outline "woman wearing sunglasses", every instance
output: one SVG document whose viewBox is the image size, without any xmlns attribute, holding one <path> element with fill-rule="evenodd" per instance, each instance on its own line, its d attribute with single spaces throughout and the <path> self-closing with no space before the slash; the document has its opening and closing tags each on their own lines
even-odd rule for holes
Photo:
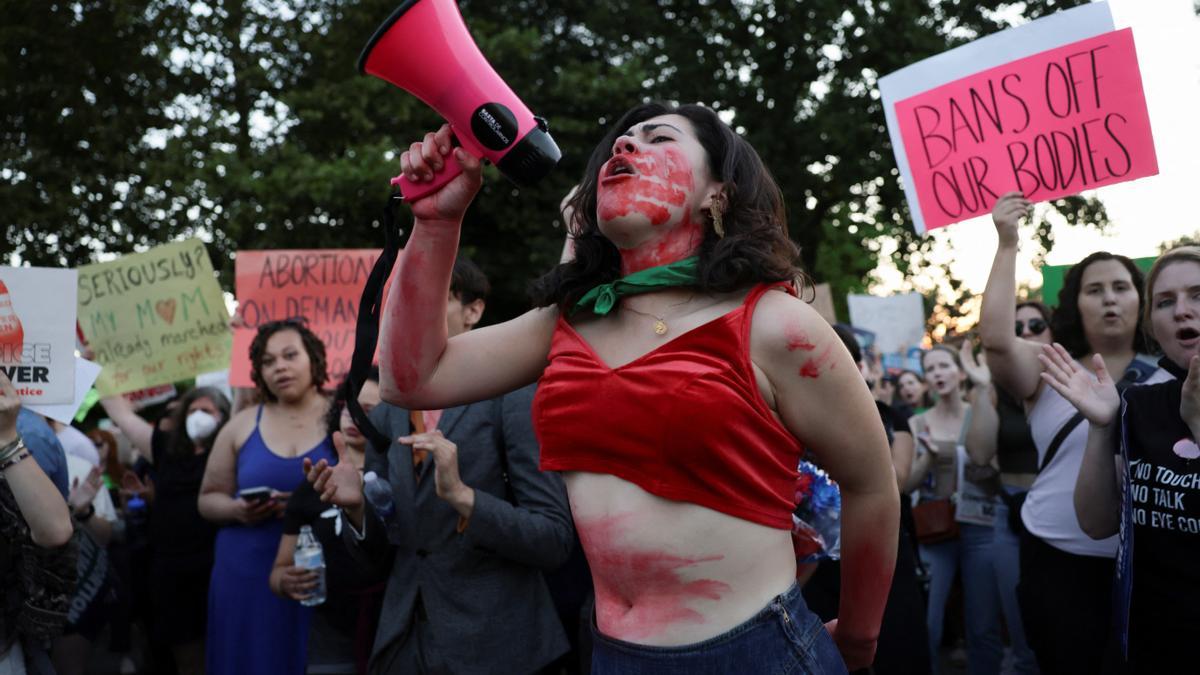
<svg viewBox="0 0 1200 675">
<path fill-rule="evenodd" d="M 1117 542 L 1115 536 L 1095 541 L 1082 530 L 1074 512 L 1073 495 L 1087 439 L 1087 430 L 1071 403 L 1041 381 L 1042 366 L 1038 358 L 1043 343 L 1015 335 L 1016 315 L 1014 306 L 1018 221 L 1032 211 L 1032 203 L 1015 191 L 999 199 L 992 213 L 999 236 L 999 244 L 985 292 L 981 320 L 981 334 L 996 386 L 1024 403 L 1038 457 L 1038 472 L 1019 511 L 1025 531 L 1021 534 L 1018 597 L 1023 628 L 1043 673 L 1105 672 L 1103 665 L 1114 661 L 1109 628 L 1111 585 Z M 1112 373 L 1123 373 L 1120 386 L 1153 382 L 1167 376 L 1141 356 L 1146 350 L 1141 328 L 1142 274 L 1128 257 L 1097 251 L 1069 269 L 1050 328 L 1072 357 L 1086 364 L 1098 355 Z M 1026 319 L 1021 333 L 1030 330 Z"/>
</svg>

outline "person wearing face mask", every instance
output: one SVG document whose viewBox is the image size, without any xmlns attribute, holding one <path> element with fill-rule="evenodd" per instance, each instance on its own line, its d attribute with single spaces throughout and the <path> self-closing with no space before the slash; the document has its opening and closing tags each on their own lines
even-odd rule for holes
<svg viewBox="0 0 1200 675">
<path fill-rule="evenodd" d="M 1118 538 L 1093 539 L 1082 529 L 1074 511 L 1074 494 L 1088 434 L 1083 418 L 1066 398 L 1042 382 L 1041 343 L 1014 335 L 1016 254 L 1019 242 L 1017 223 L 1032 210 L 1032 204 L 1019 193 L 1005 194 L 991 212 L 1000 240 L 984 295 L 979 329 L 996 385 L 1024 404 L 1038 456 L 1038 472 L 1020 508 L 1022 526 L 1018 599 L 1025 635 L 1043 673 L 1112 673 L 1119 662 L 1111 632 L 1111 583 Z M 1110 373 L 1118 373 L 1117 388 L 1158 382 L 1171 377 L 1146 356 L 1147 344 L 1141 328 L 1144 276 L 1128 257 L 1097 251 L 1076 264 L 1067 273 L 1050 326 L 1054 338 L 1082 365 L 1100 357 Z"/>
<path fill-rule="evenodd" d="M 307 663 L 307 673 L 355 675 L 364 672 L 371 652 L 389 570 L 386 564 L 368 568 L 358 565 L 343 543 L 344 516 L 340 510 L 321 500 L 320 495 L 308 481 L 303 481 L 289 499 L 284 516 L 284 527 L 269 584 L 275 594 L 294 601 L 305 600 L 316 583 L 316 572 L 295 568 L 294 557 L 298 536 L 303 525 L 309 525 L 323 549 L 326 568 L 326 601 L 315 608 L 309 633 Z M 351 384 L 346 380 L 338 389 L 327 420 L 328 429 L 335 439 L 339 457 L 361 473 L 369 450 L 368 440 L 354 423 L 345 402 Z M 368 415 L 380 402 L 377 367 L 372 367 L 358 395 L 358 402 Z"/>
<path fill-rule="evenodd" d="M 782 194 L 753 147 L 707 107 L 648 103 L 627 111 L 599 140 L 572 199 L 575 257 L 534 282 L 534 309 L 513 320 L 448 338 L 443 311 L 465 211 L 482 184 L 479 163 L 453 145 L 447 126 L 402 153 L 401 170 L 411 181 L 428 182 L 452 154 L 465 171 L 437 191 L 411 204 L 415 224 L 389 292 L 379 347 L 383 400 L 408 409 L 442 408 L 484 399 L 538 382 L 532 415 L 539 442 L 541 470 L 562 472 L 576 528 L 596 584 L 591 673 L 803 672 L 838 673 L 871 665 L 895 563 L 899 502 L 887 440 L 871 392 L 829 324 L 799 296 L 798 249 L 789 238 Z M 825 624 L 806 606 L 798 587 L 791 532 L 799 458 L 809 451 L 840 486 L 842 501 L 842 582 L 838 618 Z M 472 494 L 463 490 L 463 511 L 470 511 Z"/>
<path fill-rule="evenodd" d="M 181 675 L 192 675 L 204 672 L 204 647 L 209 579 L 214 557 L 216 527 L 200 516 L 197 502 L 206 464 L 217 434 L 229 417 L 230 405 L 224 394 L 216 388 L 201 387 L 193 389 L 182 396 L 167 417 L 158 424 L 151 424 L 135 412 L 131 403 L 122 396 L 104 397 L 100 402 L 110 418 L 137 449 L 153 461 L 153 478 L 144 486 L 133 472 L 126 472 L 122 482 L 124 487 L 148 503 L 147 535 L 150 547 L 145 591 L 149 597 L 151 643 L 170 645 L 171 655 Z"/>
<path fill-rule="evenodd" d="M 321 389 L 328 380 L 325 346 L 302 317 L 261 323 L 250 346 L 251 377 L 264 403 L 237 413 L 218 433 L 206 466 L 198 503 L 201 516 L 219 525 L 209 590 L 208 619 L 205 664 L 210 675 L 239 675 L 246 672 L 297 675 L 305 671 L 306 647 L 311 609 L 272 594 L 269 578 L 283 531 L 283 515 L 290 493 L 304 480 L 303 461 L 332 460 L 335 451 L 325 421 L 331 401 Z"/>
<path fill-rule="evenodd" d="M 1132 551 L 1128 568 L 1120 571 L 1131 579 L 1118 579 L 1118 589 L 1128 594 L 1128 658 L 1132 673 L 1156 674 L 1189 670 L 1194 662 L 1194 639 L 1200 629 L 1200 606 L 1197 602 L 1200 577 L 1195 565 L 1200 556 L 1200 483 L 1195 460 L 1200 457 L 1196 439 L 1200 438 L 1200 247 L 1183 246 L 1159 256 L 1148 274 L 1144 318 L 1150 337 L 1160 345 L 1165 356 L 1158 362 L 1173 378 L 1160 383 L 1119 391 L 1101 356 L 1094 356 L 1087 368 L 1075 361 L 1062 345 L 1042 346 L 1043 380 L 1084 415 L 1089 423 L 1085 454 L 1074 491 L 1074 510 L 1081 527 L 1093 538 L 1104 539 L 1123 531 L 1124 546 Z"/>
<path fill-rule="evenodd" d="M 916 442 L 916 455 L 907 481 L 900 488 L 904 492 L 920 489 L 921 497 L 914 510 L 921 555 L 930 573 L 927 619 L 931 658 L 936 669 L 943 630 L 946 605 L 956 574 L 961 571 L 964 601 L 968 671 L 982 675 L 999 673 L 1003 652 L 998 621 L 999 603 L 995 587 L 995 576 L 990 551 L 992 536 L 990 521 L 986 526 L 977 522 L 954 522 L 950 528 L 930 528 L 931 524 L 951 524 L 946 520 L 933 519 L 930 514 L 952 514 L 956 521 L 963 515 L 957 510 L 964 508 L 961 499 L 956 509 L 954 502 L 959 492 L 960 454 L 972 414 L 972 407 L 964 397 L 964 385 L 970 377 L 985 378 L 988 370 L 974 363 L 970 371 L 966 369 L 958 352 L 944 345 L 937 345 L 922 354 L 922 365 L 929 389 L 935 394 L 936 402 L 931 408 L 909 419 L 909 427 Z M 974 380 L 976 387 L 987 383 Z"/>
</svg>

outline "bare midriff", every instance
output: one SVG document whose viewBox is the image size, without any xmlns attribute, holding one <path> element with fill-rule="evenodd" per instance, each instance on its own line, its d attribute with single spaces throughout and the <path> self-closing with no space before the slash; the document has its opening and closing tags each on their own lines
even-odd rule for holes
<svg viewBox="0 0 1200 675">
<path fill-rule="evenodd" d="M 700 642 L 728 631 L 756 615 L 771 599 L 787 590 L 795 579 L 795 560 L 789 532 L 747 521 L 695 504 L 664 499 L 651 494 L 629 481 L 610 475 L 582 472 L 564 474 L 575 522 L 595 583 L 597 627 L 603 635 L 623 641 L 652 646 L 678 646 Z"/>
</svg>

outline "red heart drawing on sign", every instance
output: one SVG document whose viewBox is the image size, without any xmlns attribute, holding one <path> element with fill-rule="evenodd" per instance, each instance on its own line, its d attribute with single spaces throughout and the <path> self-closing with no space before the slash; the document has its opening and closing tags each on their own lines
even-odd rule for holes
<svg viewBox="0 0 1200 675">
<path fill-rule="evenodd" d="M 173 299 L 169 299 L 156 302 L 155 309 L 158 315 L 169 324 L 173 324 L 176 307 L 176 301 Z"/>
</svg>

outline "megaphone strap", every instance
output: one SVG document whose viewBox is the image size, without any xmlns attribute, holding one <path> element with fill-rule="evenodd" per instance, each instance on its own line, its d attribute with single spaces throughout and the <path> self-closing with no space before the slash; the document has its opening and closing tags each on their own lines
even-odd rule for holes
<svg viewBox="0 0 1200 675">
<path fill-rule="evenodd" d="M 383 296 L 384 287 L 391 273 L 399 254 L 401 232 L 395 222 L 396 210 L 404 200 L 398 192 L 390 196 L 384 209 L 383 224 L 385 235 L 385 245 L 363 288 L 356 323 L 356 337 L 348 377 L 349 385 L 345 404 L 355 424 L 376 451 L 386 454 L 393 439 L 377 430 L 357 400 L 372 365 L 378 340 L 381 313 L 386 300 Z"/>
</svg>

